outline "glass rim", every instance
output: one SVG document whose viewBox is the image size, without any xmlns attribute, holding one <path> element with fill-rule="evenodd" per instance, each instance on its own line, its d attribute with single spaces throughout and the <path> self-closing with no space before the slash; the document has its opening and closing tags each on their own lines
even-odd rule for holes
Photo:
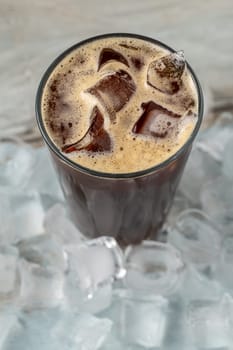
<svg viewBox="0 0 233 350">
<path fill-rule="evenodd" d="M 73 45 L 64 51 L 58 56 L 55 59 L 49 66 L 42 77 L 36 94 L 35 106 L 36 118 L 38 126 L 44 140 L 52 152 L 64 163 L 74 169 L 92 176 L 113 179 L 123 179 L 141 177 L 157 171 L 165 167 L 169 164 L 174 161 L 186 151 L 191 145 L 197 134 L 201 124 L 203 116 L 204 102 L 201 86 L 197 77 L 193 70 L 187 61 L 186 62 L 187 67 L 190 72 L 197 90 L 198 100 L 198 113 L 197 117 L 198 119 L 192 133 L 180 149 L 164 161 L 152 167 L 133 172 L 123 173 L 110 173 L 94 170 L 83 166 L 66 157 L 55 144 L 49 136 L 44 125 L 41 108 L 42 97 L 45 86 L 52 72 L 65 57 L 73 51 L 80 47 L 96 40 L 107 38 L 121 37 L 138 39 L 158 45 L 172 52 L 176 52 L 177 51 L 162 42 L 156 39 L 142 35 L 129 33 L 109 33 L 107 34 L 103 34 L 91 37 Z"/>
</svg>

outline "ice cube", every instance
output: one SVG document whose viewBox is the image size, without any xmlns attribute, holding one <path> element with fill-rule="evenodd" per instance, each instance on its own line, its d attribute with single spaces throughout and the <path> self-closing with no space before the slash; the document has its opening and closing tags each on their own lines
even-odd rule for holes
<svg viewBox="0 0 233 350">
<path fill-rule="evenodd" d="M 44 228 L 45 232 L 54 237 L 60 244 L 64 246 L 72 244 L 77 244 L 81 243 L 84 239 L 83 235 L 82 235 L 67 216 L 64 206 L 60 204 L 56 204 L 48 210 L 45 216 L 44 223 Z"/>
<path fill-rule="evenodd" d="M 20 282 L 19 272 L 17 264 L 18 262 L 18 251 L 16 248 L 9 246 L 0 246 L 0 304 L 11 301 L 19 294 Z"/>
<path fill-rule="evenodd" d="M 162 346 L 166 330 L 167 323 L 168 303 L 167 299 L 160 296 L 145 296 L 125 290 L 121 290 L 119 294 L 119 298 L 118 313 L 115 314 L 116 319 L 117 333 L 125 343 L 138 345 L 147 348 L 159 348 Z"/>
<path fill-rule="evenodd" d="M 211 265 L 214 266 L 219 258 L 221 242 L 220 233 L 214 224 L 204 212 L 196 209 L 187 209 L 179 215 L 175 223 L 175 227 L 169 230 L 168 241 L 175 246 L 182 252 L 182 256 L 185 262 L 194 264 L 199 268 L 204 268 Z"/>
<path fill-rule="evenodd" d="M 1 226 L 0 229 L 1 238 L 4 242 L 6 244 L 16 243 L 22 239 L 41 234 L 43 230 L 44 210 L 38 193 L 29 194 L 19 193 L 1 192 L 0 211 L 0 219 L 2 216 L 4 226 Z"/>
<path fill-rule="evenodd" d="M 21 258 L 22 257 L 29 262 L 37 264 L 44 268 L 51 267 L 59 271 L 65 271 L 67 267 L 67 262 L 65 253 L 62 247 L 56 239 L 47 234 L 42 235 L 36 236 L 19 242 L 18 247 Z"/>
<path fill-rule="evenodd" d="M 185 318 L 184 311 L 184 306 L 182 302 L 182 299 L 176 298 L 171 298 L 173 299 L 169 299 L 169 306 L 167 314 L 167 318 L 166 331 L 165 337 L 163 342 L 164 344 L 162 348 L 162 349 L 171 350 L 194 350 L 191 346 L 191 344 L 188 344 L 188 346 L 185 346 L 185 333 L 184 316 Z"/>
<path fill-rule="evenodd" d="M 233 290 L 232 267 L 233 265 L 233 234 L 230 234 L 225 237 L 223 241 L 219 262 L 217 267 L 216 276 L 218 279 L 226 289 L 227 288 L 232 294 Z"/>
<path fill-rule="evenodd" d="M 22 188 L 26 185 L 32 173 L 35 163 L 35 161 L 32 148 L 23 144 L 15 144 L 6 142 L 8 143 L 1 143 L 0 146 L 0 187 L 4 187 L 12 190 Z"/>
<path fill-rule="evenodd" d="M 225 118 L 223 113 L 218 115 L 218 119 L 212 126 L 207 128 L 200 133 L 198 137 L 198 144 L 201 150 L 203 151 L 220 163 L 224 160 L 226 147 L 227 143 L 232 139 L 233 135 L 233 128 L 232 126 L 233 116 L 231 113 L 229 118 Z"/>
<path fill-rule="evenodd" d="M 98 70 L 103 66 L 110 61 L 114 60 L 118 62 L 122 63 L 127 66 L 129 66 L 129 65 L 125 57 L 119 52 L 110 48 L 105 48 L 100 52 L 98 66 Z"/>
<path fill-rule="evenodd" d="M 163 341 L 166 325 L 166 317 L 165 312 L 167 304 L 165 300 L 159 299 L 157 303 L 153 302 L 153 303 L 143 301 L 142 303 L 138 301 L 134 302 L 130 300 L 123 302 L 123 317 L 125 321 L 125 325 L 122 329 L 123 337 L 127 339 L 130 343 L 134 343 L 143 346 L 147 348 L 152 348 L 161 347 Z"/>
<path fill-rule="evenodd" d="M 79 349 L 88 350 L 94 350 L 101 349 L 106 337 L 111 330 L 112 324 L 110 320 L 106 319 L 99 319 L 93 316 L 86 314 L 80 314 L 75 316 L 71 315 L 64 315 L 62 319 L 55 326 L 52 331 L 52 337 L 58 342 L 64 346 L 63 348 L 73 350 Z"/>
<path fill-rule="evenodd" d="M 37 191 L 42 195 L 42 198 L 46 200 L 46 195 L 51 198 L 51 204 L 50 205 L 54 203 L 54 200 L 59 201 L 63 201 L 64 199 L 58 180 L 58 177 L 53 166 L 51 158 L 49 152 L 46 147 L 41 147 L 33 150 L 33 156 L 35 160 L 35 163 L 32 169 L 31 175 L 27 184 L 27 193 Z M 50 206 L 46 205 L 46 209 Z"/>
<path fill-rule="evenodd" d="M 187 311 L 186 317 L 187 327 L 187 331 L 188 343 L 192 342 L 196 347 L 203 349 L 229 349 L 231 345 L 232 322 L 231 317 L 233 305 L 233 300 L 229 295 L 225 295 L 218 301 L 194 301 L 188 306 Z"/>
<path fill-rule="evenodd" d="M 36 308 L 45 308 L 54 307 L 60 304 L 63 299 L 64 295 L 63 293 L 64 277 L 63 273 L 56 270 L 50 267 L 42 267 L 34 263 L 30 263 L 25 260 L 21 260 L 19 265 L 20 269 L 21 282 L 20 299 L 20 305 L 26 310 L 30 310 Z"/>
<path fill-rule="evenodd" d="M 197 271 L 194 266 L 188 265 L 185 271 L 182 282 L 179 289 L 179 294 L 182 300 L 185 304 L 190 301 L 198 299 L 207 300 L 215 300 L 221 297 L 224 290 L 220 283 L 211 277 L 206 275 L 200 271 Z"/>
<path fill-rule="evenodd" d="M 111 143 L 111 139 L 108 133 L 104 128 L 104 118 L 100 111 L 99 111 L 98 107 L 94 107 L 90 120 L 90 126 L 85 134 L 81 139 L 76 142 L 72 144 L 66 145 L 62 148 L 63 152 L 70 153 L 74 151 L 78 151 L 85 150 L 91 152 L 103 152 L 110 151 L 112 147 Z"/>
<path fill-rule="evenodd" d="M 110 307 L 112 300 L 112 285 L 107 285 L 100 287 L 96 290 L 92 298 L 87 298 L 83 293 L 77 286 L 77 281 L 73 280 L 73 276 L 69 275 L 65 280 L 64 292 L 65 294 L 65 299 L 63 304 L 65 309 L 70 310 L 76 310 L 80 312 L 85 312 L 93 314 L 98 314 L 103 311 Z"/>
<path fill-rule="evenodd" d="M 180 282 L 184 267 L 180 254 L 176 249 L 169 244 L 151 241 L 143 241 L 141 245 L 135 246 L 130 246 L 126 249 L 125 256 L 125 264 L 127 272 L 124 282 L 127 287 L 131 289 L 162 295 L 167 295 L 174 293 Z"/>
<path fill-rule="evenodd" d="M 111 329 L 111 321 L 104 319 L 99 319 L 90 315 L 64 311 L 54 308 L 56 309 L 42 310 L 35 310 L 28 313 L 23 313 L 19 318 L 19 320 L 21 327 L 10 334 L 11 335 L 5 343 L 4 350 L 13 350 L 17 349 L 30 350 L 32 349 L 37 350 L 41 349 L 46 350 L 56 350 L 60 349 L 65 350 L 75 350 L 79 349 L 86 350 L 96 350 L 100 349 Z"/>
<path fill-rule="evenodd" d="M 196 147 L 192 151 L 189 158 L 182 177 L 180 182 L 179 189 L 187 198 L 194 205 L 200 205 L 200 197 L 202 190 L 202 186 L 206 186 L 207 183 L 221 174 L 221 164 L 212 157 L 211 158 L 207 152 L 203 151 L 199 148 L 199 144 L 196 144 Z"/>
<path fill-rule="evenodd" d="M 123 255 L 120 248 L 114 238 L 102 236 L 102 237 L 88 241 L 78 246 L 70 246 L 66 248 L 68 259 L 69 268 L 68 269 L 68 274 L 72 283 L 74 288 L 81 290 L 90 299 L 98 288 L 111 283 L 116 279 L 122 279 L 126 273 L 123 264 Z"/>
<path fill-rule="evenodd" d="M 35 194 L 30 196 L 19 196 L 14 203 L 12 199 L 12 208 L 16 208 L 13 210 L 14 216 L 15 229 L 19 227 L 22 234 L 21 238 L 39 234 L 43 233 L 43 221 L 45 213 L 41 203 L 39 195 Z"/>
<path fill-rule="evenodd" d="M 135 124 L 132 131 L 137 134 L 147 135 L 155 137 L 163 138 L 170 134 L 171 132 L 177 124 L 177 119 L 181 117 L 181 115 L 176 114 L 166 109 L 152 101 L 146 103 L 142 103 L 141 107 L 143 111 L 143 113 Z"/>
<path fill-rule="evenodd" d="M 221 176 L 205 185 L 202 186 L 201 197 L 201 201 L 203 208 L 209 215 L 213 221 L 217 224 L 221 224 L 224 228 L 223 232 L 227 233 L 231 230 L 231 226 L 233 223 L 233 212 L 232 208 L 233 198 L 233 181 Z"/>
<path fill-rule="evenodd" d="M 111 121 L 114 121 L 116 117 L 115 113 L 122 109 L 128 102 L 136 90 L 136 86 L 131 76 L 127 72 L 123 70 L 119 70 L 119 71 L 109 74 L 104 77 L 92 87 L 86 91 L 98 98 L 99 100 L 107 110 L 109 112 Z"/>
<path fill-rule="evenodd" d="M 160 91 L 169 94 L 173 94 L 179 91 L 180 87 L 182 84 L 182 76 L 184 72 L 185 68 L 185 62 L 184 55 L 183 51 L 178 51 L 162 57 L 150 63 L 147 74 L 147 83 Z"/>
<path fill-rule="evenodd" d="M 22 239 L 36 235 L 41 234 L 43 230 L 44 209 L 41 202 L 40 197 L 38 193 L 26 194 L 15 191 L 15 193 L 12 193 L 7 190 L 2 191 L 0 190 L 1 203 L 0 218 L 1 219 L 0 236 L 4 244 L 9 244 L 16 243 Z"/>
</svg>

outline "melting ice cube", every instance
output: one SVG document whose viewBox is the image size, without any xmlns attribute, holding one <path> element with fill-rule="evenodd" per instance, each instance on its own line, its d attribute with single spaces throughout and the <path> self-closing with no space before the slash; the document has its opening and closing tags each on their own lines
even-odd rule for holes
<svg viewBox="0 0 233 350">
<path fill-rule="evenodd" d="M 72 144 L 66 145 L 62 148 L 63 152 L 68 153 L 75 151 L 79 151 L 84 150 L 91 152 L 99 152 L 110 151 L 112 146 L 111 145 L 111 139 L 108 133 L 104 128 L 104 118 L 100 111 L 99 111 L 98 107 L 95 107 L 92 112 L 90 126 L 84 136 L 78 141 Z"/>
<path fill-rule="evenodd" d="M 110 114 L 110 118 L 113 122 L 115 119 L 115 113 L 122 109 L 128 102 L 132 96 L 136 89 L 136 86 L 131 76 L 127 72 L 123 70 L 119 70 L 119 71 L 109 74 L 104 77 L 92 87 L 86 91 L 98 98 L 99 100 Z"/>
<path fill-rule="evenodd" d="M 171 94 L 178 92 L 182 83 L 182 75 L 184 71 L 185 67 L 185 61 L 183 51 L 177 51 L 179 52 L 172 53 L 150 63 L 147 74 L 147 80 L 148 84 L 164 93 Z"/>
</svg>

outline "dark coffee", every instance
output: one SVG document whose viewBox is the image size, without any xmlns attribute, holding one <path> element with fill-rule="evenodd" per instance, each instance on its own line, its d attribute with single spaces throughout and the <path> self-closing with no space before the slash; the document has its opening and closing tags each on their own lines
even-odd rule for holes
<svg viewBox="0 0 233 350">
<path fill-rule="evenodd" d="M 72 217 L 82 232 L 89 237 L 104 235 L 114 236 L 122 245 L 137 243 L 146 238 L 155 236 L 165 219 L 191 147 L 191 142 L 199 127 L 202 111 L 202 105 L 200 88 L 191 70 L 187 65 L 181 52 L 174 53 L 162 44 L 150 39 L 128 35 L 108 35 L 91 39 L 72 48 L 62 55 L 47 72 L 43 79 L 37 96 L 39 125 L 51 149 L 62 187 L 70 208 Z"/>
</svg>

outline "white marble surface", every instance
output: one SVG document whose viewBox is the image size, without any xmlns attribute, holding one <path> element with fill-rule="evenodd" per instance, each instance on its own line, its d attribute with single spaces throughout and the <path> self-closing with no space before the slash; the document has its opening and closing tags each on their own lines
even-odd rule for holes
<svg viewBox="0 0 233 350">
<path fill-rule="evenodd" d="M 0 0 L 0 74 L 1 78 L 0 91 L 0 139 L 7 137 L 17 137 L 30 141 L 40 137 L 35 123 L 34 110 L 34 101 L 36 89 L 42 74 L 49 64 L 58 54 L 71 45 L 85 38 L 106 32 L 131 32 L 147 35 L 158 39 L 177 49 L 183 49 L 189 62 L 196 71 L 204 87 L 207 97 L 214 91 L 214 98 L 223 99 L 232 109 L 233 88 L 233 0 L 227 0 L 193 0 L 189 1 L 181 0 L 120 0 L 116 1 L 106 0 L 39 0 Z M 207 105 L 212 101 L 208 98 Z"/>
</svg>

